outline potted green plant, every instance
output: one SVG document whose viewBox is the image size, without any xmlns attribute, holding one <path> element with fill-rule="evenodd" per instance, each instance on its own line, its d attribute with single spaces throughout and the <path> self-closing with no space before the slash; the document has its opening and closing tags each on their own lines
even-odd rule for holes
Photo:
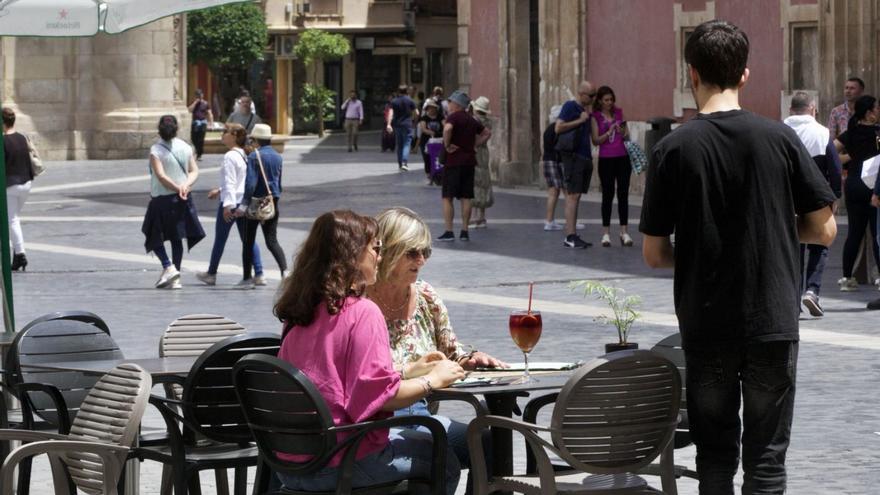
<svg viewBox="0 0 880 495">
<path fill-rule="evenodd" d="M 597 281 L 590 280 L 574 281 L 570 286 L 571 290 L 581 289 L 585 297 L 592 296 L 607 303 L 614 317 L 602 316 L 595 317 L 595 321 L 605 324 L 613 325 L 616 329 L 618 334 L 618 343 L 605 343 L 605 353 L 638 348 L 638 343 L 628 342 L 628 334 L 634 322 L 640 317 L 640 313 L 636 310 L 641 303 L 641 298 L 636 295 L 627 295 L 625 290 L 621 288 L 607 285 Z"/>
</svg>

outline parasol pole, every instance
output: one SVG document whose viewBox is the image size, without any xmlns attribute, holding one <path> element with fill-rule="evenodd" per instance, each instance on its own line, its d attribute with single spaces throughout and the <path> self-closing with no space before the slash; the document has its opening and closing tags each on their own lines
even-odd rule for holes
<svg viewBox="0 0 880 495">
<path fill-rule="evenodd" d="M 5 157 L 4 144 L 2 139 L 0 139 L 0 170 L 4 171 L 0 175 L 0 220 L 0 255 L 0 268 L 2 268 L 2 303 L 4 331 L 10 333 L 15 332 L 13 302 L 13 290 L 11 272 L 11 262 L 9 228 L 8 220 L 7 201 L 6 179 L 5 174 Z"/>
</svg>

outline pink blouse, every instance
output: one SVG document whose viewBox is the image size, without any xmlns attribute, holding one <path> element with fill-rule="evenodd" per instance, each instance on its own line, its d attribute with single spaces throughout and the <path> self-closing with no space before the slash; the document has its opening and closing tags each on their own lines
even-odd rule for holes
<svg viewBox="0 0 880 495">
<path fill-rule="evenodd" d="M 609 136 L 609 140 L 599 145 L 599 158 L 608 158 L 626 156 L 627 152 L 624 144 L 622 133 L 614 133 Z M 597 122 L 598 132 L 601 135 L 607 132 L 615 122 L 620 123 L 624 121 L 621 108 L 614 108 L 614 118 L 609 122 L 601 111 L 594 111 L 592 114 L 593 119 Z"/>
<path fill-rule="evenodd" d="M 390 417 L 393 413 L 381 411 L 382 406 L 397 393 L 400 383 L 400 376 L 393 368 L 388 333 L 383 315 L 376 304 L 365 298 L 348 297 L 340 312 L 332 316 L 328 313 L 324 301 L 317 307 L 315 320 L 308 326 L 295 326 L 285 335 L 278 357 L 291 363 L 311 379 L 327 403 L 334 422 L 337 426 Z M 356 453 L 358 459 L 384 448 L 388 442 L 388 429 L 380 429 L 369 432 Z M 280 456 L 298 463 L 308 460 L 310 456 L 295 456 L 278 453 Z M 330 467 L 339 465 L 343 454 L 339 453 L 328 463 Z M 342 441 L 349 434 L 339 433 L 337 441 Z"/>
</svg>

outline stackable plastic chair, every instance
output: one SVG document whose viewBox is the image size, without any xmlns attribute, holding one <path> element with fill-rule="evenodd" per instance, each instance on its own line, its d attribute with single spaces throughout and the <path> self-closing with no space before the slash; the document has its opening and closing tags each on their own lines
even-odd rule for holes
<svg viewBox="0 0 880 495">
<path fill-rule="evenodd" d="M 106 494 L 115 495 L 130 448 L 136 438 L 152 385 L 150 375 L 138 366 L 131 364 L 122 364 L 96 381 L 84 398 L 67 435 L 57 433 L 10 429 L 0 430 L 0 439 L 7 441 L 16 440 L 30 442 L 12 451 L 6 459 L 0 472 L 0 493 L 13 493 L 14 471 L 22 462 L 40 454 L 48 454 L 53 476 L 55 494 L 72 494 L 67 475 L 79 490 L 89 494 Z"/>
<path fill-rule="evenodd" d="M 550 426 L 543 426 L 511 418 L 489 415 L 476 417 L 468 427 L 468 444 L 471 454 L 475 493 L 481 495 L 500 490 L 539 495 L 547 493 L 662 493 L 673 495 L 677 493 L 673 468 L 673 437 L 679 418 L 681 379 L 675 364 L 652 351 L 618 351 L 593 360 L 582 367 L 571 377 L 557 396 Z M 522 435 L 536 462 L 536 472 L 518 476 L 489 476 L 480 435 L 488 427 L 510 429 Z M 635 473 L 655 460 L 660 455 L 662 492 L 651 487 Z M 567 464 L 562 472 L 551 463 L 547 452 L 553 453 Z M 577 482 L 571 482 L 569 476 L 581 474 Z M 543 438 L 539 433 L 549 435 L 550 440 Z M 557 476 L 566 476 L 565 480 L 557 480 Z"/>
</svg>

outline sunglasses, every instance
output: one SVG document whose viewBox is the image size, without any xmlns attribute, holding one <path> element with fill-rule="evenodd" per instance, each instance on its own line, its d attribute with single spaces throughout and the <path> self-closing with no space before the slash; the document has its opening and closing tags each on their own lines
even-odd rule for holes
<svg viewBox="0 0 880 495">
<path fill-rule="evenodd" d="M 583 92 L 579 92 L 580 95 L 585 95 L 591 98 L 594 98 L 597 94 L 597 92 L 587 93 Z"/>
<path fill-rule="evenodd" d="M 417 260 L 421 256 L 426 260 L 430 258 L 432 251 L 431 247 L 427 247 L 422 249 L 410 249 L 405 252 L 405 256 L 411 260 Z"/>
</svg>

